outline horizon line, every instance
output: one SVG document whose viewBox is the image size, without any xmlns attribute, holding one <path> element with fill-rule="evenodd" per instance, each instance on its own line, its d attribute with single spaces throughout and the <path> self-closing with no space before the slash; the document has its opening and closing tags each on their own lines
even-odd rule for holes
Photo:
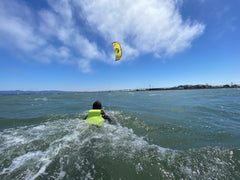
<svg viewBox="0 0 240 180">
<path fill-rule="evenodd" d="M 176 90 L 180 88 L 181 87 L 189 87 L 190 90 L 192 88 L 190 87 L 197 89 L 205 89 L 203 88 L 197 88 L 197 86 L 205 86 L 205 88 L 230 88 L 234 86 L 237 88 L 240 88 L 240 84 L 232 84 L 232 82 L 229 86 L 229 84 L 217 85 L 209 85 L 207 82 L 206 84 L 202 84 L 190 85 L 190 84 L 174 86 L 170 87 L 158 87 L 154 88 L 150 86 L 149 88 L 128 88 L 120 89 L 98 90 L 19 90 L 21 89 L 13 90 L 0 90 L 0 92 L 54 92 L 52 93 L 57 92 L 75 93 L 80 92 L 101 92 L 118 91 L 128 91 L 145 90 L 167 90 L 176 89 Z M 230 87 L 227 87 L 228 86 Z"/>
</svg>

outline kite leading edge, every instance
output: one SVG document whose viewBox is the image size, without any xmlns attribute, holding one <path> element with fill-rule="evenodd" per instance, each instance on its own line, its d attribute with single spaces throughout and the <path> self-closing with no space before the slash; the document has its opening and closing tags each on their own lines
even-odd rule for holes
<svg viewBox="0 0 240 180">
<path fill-rule="evenodd" d="M 122 50 L 120 44 L 118 42 L 114 42 L 112 43 L 113 45 L 114 50 L 115 54 L 115 61 L 117 61 L 121 59 L 122 55 Z"/>
</svg>

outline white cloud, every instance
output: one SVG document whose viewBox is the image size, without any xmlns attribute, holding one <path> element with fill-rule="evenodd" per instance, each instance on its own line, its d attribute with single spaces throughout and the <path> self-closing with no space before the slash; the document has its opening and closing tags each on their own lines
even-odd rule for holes
<svg viewBox="0 0 240 180">
<path fill-rule="evenodd" d="M 107 41 L 115 41 L 117 40 L 123 43 L 126 47 L 132 51 L 128 51 L 128 56 L 133 56 L 137 51 L 137 54 L 152 53 L 163 55 L 172 55 L 189 47 L 194 39 L 204 32 L 204 25 L 198 23 L 184 22 L 178 10 L 178 6 L 181 1 L 167 0 L 120 0 L 113 1 L 111 0 L 94 0 L 90 1 L 86 0 L 76 1 L 81 7 L 88 23 L 94 28 L 96 28 Z"/>
<path fill-rule="evenodd" d="M 82 72 L 87 73 L 91 72 L 90 63 L 90 61 L 85 59 L 82 59 L 78 60 L 78 67 L 80 68 Z"/>
<path fill-rule="evenodd" d="M 91 62 L 98 60 L 108 63 L 114 63 L 112 56 L 113 52 L 112 48 L 106 49 L 102 47 L 111 47 L 108 45 L 115 41 L 119 41 L 122 45 L 123 51 L 123 60 L 134 59 L 143 54 L 148 53 L 152 53 L 155 57 L 170 56 L 191 46 L 192 41 L 204 32 L 204 25 L 195 22 L 183 21 L 178 9 L 182 1 L 180 0 L 118 0 L 114 1 L 110 0 L 83 0 L 79 1 L 75 0 L 47 0 L 49 7 L 43 8 L 37 12 L 27 5 L 22 2 L 14 0 L 2 0 L 0 3 L 0 47 L 13 49 L 21 52 L 30 59 L 34 59 L 43 62 L 50 62 L 54 61 L 67 64 L 76 64 L 84 72 L 91 72 Z"/>
<path fill-rule="evenodd" d="M 65 21 L 65 23 L 68 22 L 71 24 L 72 16 L 72 7 L 70 3 L 72 1 L 68 0 L 58 0 L 60 1 L 52 0 L 48 0 L 49 5 L 53 8 L 54 11 L 60 15 L 61 15 L 61 16 Z"/>
<path fill-rule="evenodd" d="M 23 20 L 23 14 L 28 15 L 31 14 L 31 13 L 28 8 L 24 6 L 22 7 L 21 6 L 10 1 L 7 3 L 4 1 L 0 3 L 0 46 L 2 47 L 11 46 L 9 47 L 14 46 L 25 52 L 27 52 L 35 50 L 45 44 L 45 40 L 39 36 L 34 34 L 34 29 L 31 23 L 31 18 L 27 19 L 28 23 L 24 18 Z M 22 14 L 19 14 L 19 11 L 13 11 L 13 8 L 22 8 L 22 13 Z"/>
<path fill-rule="evenodd" d="M 68 1 L 64 0 L 59 2 L 49 0 L 48 2 L 53 9 L 51 10 L 43 10 L 38 13 L 41 19 L 40 26 L 41 32 L 50 39 L 55 38 L 70 49 L 71 49 L 72 55 L 75 54 L 73 60 L 77 59 L 81 57 L 87 61 L 94 59 L 102 59 L 106 56 L 100 51 L 95 42 L 91 42 L 85 37 L 80 33 L 80 28 L 77 24 L 76 20 L 72 18 L 72 9 Z M 78 63 L 78 60 L 75 61 Z"/>
</svg>

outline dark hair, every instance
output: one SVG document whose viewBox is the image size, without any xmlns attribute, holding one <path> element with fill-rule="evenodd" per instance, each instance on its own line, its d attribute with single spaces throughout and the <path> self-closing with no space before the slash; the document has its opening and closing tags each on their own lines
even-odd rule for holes
<svg viewBox="0 0 240 180">
<path fill-rule="evenodd" d="M 100 101 L 95 101 L 93 104 L 93 108 L 91 109 L 102 109 L 102 105 Z"/>
</svg>

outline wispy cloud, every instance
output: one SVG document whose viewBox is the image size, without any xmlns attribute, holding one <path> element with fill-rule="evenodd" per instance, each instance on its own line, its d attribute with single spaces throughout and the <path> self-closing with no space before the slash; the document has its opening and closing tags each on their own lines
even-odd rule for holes
<svg viewBox="0 0 240 180">
<path fill-rule="evenodd" d="M 2 47 L 6 47 L 10 48 L 14 47 L 17 48 L 22 51 L 27 52 L 33 51 L 40 47 L 46 43 L 44 39 L 39 36 L 35 33 L 34 24 L 32 23 L 32 19 L 30 18 L 32 14 L 30 10 L 25 6 L 20 5 L 16 3 L 13 1 L 1 1 L 0 4 L 0 42 Z"/>
<path fill-rule="evenodd" d="M 91 26 L 96 28 L 107 41 L 111 41 L 118 40 L 132 49 L 127 55 L 131 56 L 138 52 L 138 54 L 147 53 L 155 53 L 161 55 L 172 55 L 183 50 L 191 45 L 192 40 L 204 32 L 204 25 L 197 23 L 193 23 L 189 21 L 184 22 L 181 17 L 178 10 L 179 1 L 169 0 L 171 1 L 161 0 L 143 0 L 133 1 L 123 0 L 119 1 L 103 0 L 95 0 L 91 1 L 83 0 L 78 2 L 82 8 L 85 17 Z"/>
<path fill-rule="evenodd" d="M 75 64 L 84 72 L 91 72 L 91 62 L 98 60 L 110 63 L 113 51 L 105 48 L 114 41 L 118 41 L 123 45 L 124 60 L 134 59 L 140 55 L 147 53 L 152 53 L 156 57 L 167 56 L 171 56 L 178 52 L 182 51 L 191 46 L 192 41 L 204 32 L 204 25 L 196 22 L 183 21 L 177 7 L 181 1 L 175 0 L 142 0 L 134 1 L 123 0 L 119 1 L 103 0 L 94 0 L 90 1 L 86 0 L 79 1 L 75 0 L 62 0 L 58 1 L 50 0 L 47 1 L 49 6 L 37 12 L 32 10 L 28 5 L 16 0 L 2 0 L 0 3 L 0 44 L 1 48 L 14 49 L 22 53 L 30 59 L 34 59 L 43 62 L 50 62 L 55 61 L 60 63 Z M 92 36 L 96 36 L 98 40 L 93 39 Z M 100 43 L 99 39 L 103 40 Z"/>
</svg>

